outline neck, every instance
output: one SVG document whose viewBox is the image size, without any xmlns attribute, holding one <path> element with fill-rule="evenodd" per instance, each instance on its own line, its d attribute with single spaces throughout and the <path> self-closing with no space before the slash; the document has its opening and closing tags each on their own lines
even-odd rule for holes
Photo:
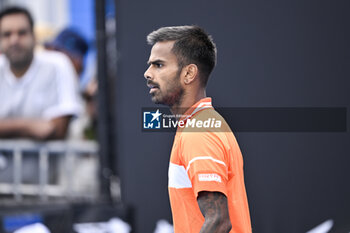
<svg viewBox="0 0 350 233">
<path fill-rule="evenodd" d="M 10 63 L 10 68 L 12 72 L 15 76 L 16 78 L 20 78 L 26 73 L 30 66 L 33 60 L 33 57 L 30 57 L 32 58 L 28 61 L 23 62 L 19 63 Z"/>
<path fill-rule="evenodd" d="M 19 69 L 18 67 L 15 68 L 11 67 L 11 71 L 12 71 L 16 78 L 20 78 L 21 77 L 25 74 L 29 67 L 30 66 L 23 68 Z"/>
<path fill-rule="evenodd" d="M 180 103 L 172 105 L 170 108 L 172 114 L 177 115 L 182 115 L 191 107 L 200 100 L 206 97 L 206 92 L 204 88 L 202 88 L 196 92 L 188 91 L 190 92 L 185 92 L 183 95 L 182 101 Z"/>
</svg>

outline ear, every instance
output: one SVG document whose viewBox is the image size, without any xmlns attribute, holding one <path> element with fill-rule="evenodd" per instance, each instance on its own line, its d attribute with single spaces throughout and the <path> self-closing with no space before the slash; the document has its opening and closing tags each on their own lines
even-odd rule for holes
<svg viewBox="0 0 350 233">
<path fill-rule="evenodd" d="M 184 77 L 184 81 L 185 85 L 192 83 L 197 77 L 198 79 L 198 69 L 197 65 L 193 64 L 190 64 L 185 67 L 184 68 L 185 75 Z"/>
</svg>

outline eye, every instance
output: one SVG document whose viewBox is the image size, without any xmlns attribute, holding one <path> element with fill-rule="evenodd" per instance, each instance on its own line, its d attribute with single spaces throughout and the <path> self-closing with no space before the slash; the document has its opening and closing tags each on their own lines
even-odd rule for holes
<svg viewBox="0 0 350 233">
<path fill-rule="evenodd" d="M 162 68 L 163 66 L 163 64 L 159 63 L 155 63 L 154 65 L 158 68 Z"/>
<path fill-rule="evenodd" d="M 29 32 L 29 31 L 25 29 L 22 29 L 18 31 L 18 35 L 20 36 L 24 36 L 28 34 Z"/>
<path fill-rule="evenodd" d="M 11 33 L 12 32 L 7 31 L 5 33 L 4 31 L 1 35 L 2 38 L 6 38 L 10 37 Z"/>
<path fill-rule="evenodd" d="M 152 61 L 151 65 L 156 68 L 162 68 L 163 66 L 164 65 L 160 62 L 157 61 L 153 62 Z"/>
</svg>

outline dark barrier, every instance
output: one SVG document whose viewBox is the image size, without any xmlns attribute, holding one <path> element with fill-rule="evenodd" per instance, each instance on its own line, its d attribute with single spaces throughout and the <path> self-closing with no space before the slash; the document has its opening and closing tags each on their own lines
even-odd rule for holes
<svg viewBox="0 0 350 233">
<path fill-rule="evenodd" d="M 21 205 L 2 207 L 0 211 L 1 226 L 0 228 L 2 233 L 10 233 L 19 228 L 30 224 L 37 223 L 42 223 L 47 226 L 52 233 L 72 232 L 73 219 L 72 218 L 72 211 L 70 206 L 62 204 L 58 205 L 42 205 Z"/>
<path fill-rule="evenodd" d="M 104 204 L 89 204 L 85 203 L 77 204 L 68 204 L 61 203 L 57 204 L 22 204 L 1 206 L 0 215 L 0 233 L 10 233 L 22 227 L 36 223 L 41 223 L 49 229 L 51 233 L 70 233 L 77 232 L 73 230 L 76 224 L 92 223 L 106 223 L 114 218 L 120 219 L 129 225 L 132 230 L 134 226 L 134 214 L 131 208 L 124 206 L 116 206 Z"/>
</svg>

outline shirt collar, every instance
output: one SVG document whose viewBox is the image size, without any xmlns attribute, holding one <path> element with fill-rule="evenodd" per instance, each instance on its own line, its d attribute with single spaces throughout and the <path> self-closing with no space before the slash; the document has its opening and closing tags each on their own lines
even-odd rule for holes
<svg viewBox="0 0 350 233">
<path fill-rule="evenodd" d="M 31 63 L 28 69 L 23 75 L 23 76 L 19 78 L 15 77 L 15 76 L 11 70 L 9 62 L 6 58 L 5 61 L 5 72 L 8 74 L 4 76 L 6 77 L 5 78 L 10 85 L 12 86 L 16 85 L 19 86 L 23 86 L 29 83 L 34 76 L 33 73 L 35 69 L 37 61 L 35 52 Z"/>
<path fill-rule="evenodd" d="M 207 97 L 200 100 L 190 107 L 183 115 L 180 120 L 187 121 L 187 119 L 189 119 L 197 113 L 203 110 L 203 109 L 212 108 L 213 108 L 212 104 L 212 100 L 211 97 Z"/>
</svg>

